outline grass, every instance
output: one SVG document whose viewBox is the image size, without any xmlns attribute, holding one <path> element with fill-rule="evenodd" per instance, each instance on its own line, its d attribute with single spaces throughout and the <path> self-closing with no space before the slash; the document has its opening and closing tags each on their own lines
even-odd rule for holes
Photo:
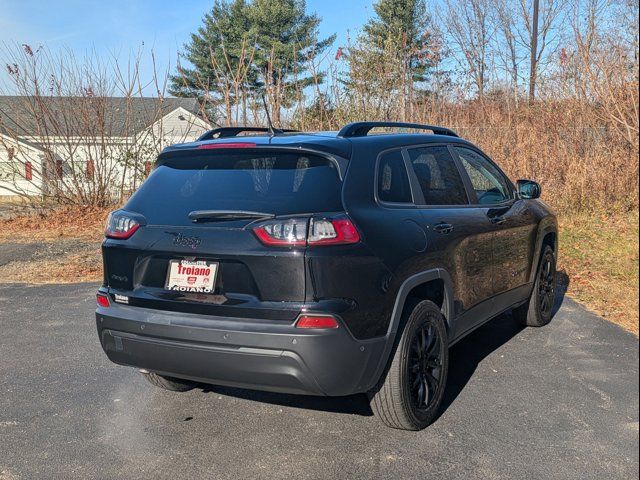
<svg viewBox="0 0 640 480">
<path fill-rule="evenodd" d="M 560 217 L 560 248 L 559 267 L 568 277 L 568 294 L 598 314 L 638 335 L 638 324 L 639 302 L 638 298 L 639 278 L 639 234 L 638 212 L 617 216 L 581 215 Z"/>
<path fill-rule="evenodd" d="M 22 243 L 43 242 L 51 242 L 61 239 L 71 239 L 89 242 L 101 242 L 103 235 L 107 213 L 113 209 L 94 207 L 65 207 L 52 211 L 21 215 L 5 220 L 0 220 L 0 242 Z"/>
<path fill-rule="evenodd" d="M 0 279 L 9 279 L 15 283 L 70 283 L 100 281 L 102 277 L 102 264 L 100 246 L 103 236 L 106 217 L 110 209 L 100 208 L 79 208 L 67 207 L 51 212 L 17 216 L 8 220 L 0 220 L 0 249 L 2 243 L 23 244 L 37 244 L 36 254 L 31 258 L 18 258 L 0 267 Z M 65 242 L 64 254 L 60 252 L 60 248 L 50 248 Z"/>
<path fill-rule="evenodd" d="M 638 250 L 638 212 L 631 214 L 614 216 L 586 215 L 565 216 L 560 218 L 560 250 L 558 267 L 567 284 L 567 293 L 596 313 L 638 335 L 638 289 L 639 285 Z M 14 282 L 37 283 L 71 283 L 81 281 L 101 281 L 102 269 L 99 247 L 103 234 L 104 223 L 108 210 L 93 208 L 78 209 L 68 208 L 53 213 L 24 216 L 0 221 L 0 243 L 39 243 L 45 246 L 64 240 L 77 240 L 77 249 L 71 249 L 63 256 L 48 257 L 42 254 L 36 261 L 15 261 L 0 267 L 0 278 L 11 278 Z"/>
<path fill-rule="evenodd" d="M 53 258 L 43 258 L 33 261 L 16 261 L 0 267 L 0 278 L 11 278 L 13 283 L 48 284 L 78 283 L 85 282 L 96 282 L 102 280 L 102 263 L 100 249 L 96 247 L 93 251 L 78 253 L 69 253 L 61 257 Z"/>
</svg>

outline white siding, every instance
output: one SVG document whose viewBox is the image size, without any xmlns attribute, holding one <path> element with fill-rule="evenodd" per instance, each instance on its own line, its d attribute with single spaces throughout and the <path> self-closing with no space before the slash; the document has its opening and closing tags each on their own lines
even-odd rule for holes
<svg viewBox="0 0 640 480">
<path fill-rule="evenodd" d="M 0 198 L 5 197 L 13 197 L 19 195 L 24 195 L 31 196 L 40 194 L 42 184 L 40 175 L 42 158 L 42 151 L 35 148 L 22 142 L 17 141 L 7 136 L 0 134 Z M 26 177 L 27 171 L 26 162 L 30 163 L 30 168 L 32 176 L 32 180 L 28 181 Z"/>
<path fill-rule="evenodd" d="M 59 184 L 69 185 L 69 190 L 90 189 L 92 182 L 86 180 L 87 167 L 90 162 L 95 174 L 102 184 L 113 185 L 115 190 L 119 190 L 124 176 L 125 189 L 131 190 L 136 189 L 144 178 L 145 163 L 153 161 L 160 151 L 168 145 L 193 141 L 212 127 L 207 123 L 183 108 L 178 108 L 133 137 L 112 137 L 105 140 L 97 138 L 90 144 L 91 139 L 58 138 L 48 137 L 46 143 L 36 137 L 24 137 L 31 143 L 38 143 L 53 153 L 56 160 L 62 161 L 64 178 Z M 13 160 L 21 161 L 13 170 L 22 172 L 22 176 L 14 174 L 9 178 L 0 178 L 0 196 L 14 196 L 17 189 L 24 195 L 37 195 L 43 193 L 42 170 L 43 152 L 20 142 L 21 149 L 14 148 L 17 153 Z M 27 158 L 33 163 L 33 182 L 25 181 L 23 163 Z M 9 160 L 7 150 L 0 141 L 0 167 Z M 49 178 L 56 182 L 55 174 Z"/>
<path fill-rule="evenodd" d="M 160 141 L 160 150 L 169 145 L 194 141 L 200 136 L 212 127 L 201 119 L 181 107 L 166 115 L 150 127 L 152 131 L 151 136 Z"/>
</svg>

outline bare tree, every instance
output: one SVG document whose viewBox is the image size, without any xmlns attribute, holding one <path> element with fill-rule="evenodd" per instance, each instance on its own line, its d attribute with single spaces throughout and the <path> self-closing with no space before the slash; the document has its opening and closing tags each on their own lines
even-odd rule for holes
<svg viewBox="0 0 640 480">
<path fill-rule="evenodd" d="M 529 50 L 530 67 L 529 72 L 529 102 L 535 101 L 540 68 L 549 49 L 557 46 L 560 36 L 556 30 L 558 22 L 564 12 L 567 5 L 563 0 L 519 0 L 519 10 L 524 28 L 516 30 L 523 46 Z"/>
<path fill-rule="evenodd" d="M 165 138 L 168 129 L 161 126 L 166 113 L 165 98 L 166 77 L 156 76 L 145 81 L 140 78 L 140 55 L 136 56 L 125 69 L 118 62 L 106 63 L 93 55 L 80 60 L 70 51 L 54 54 L 43 48 L 35 49 L 25 45 L 7 48 L 2 52 L 15 95 L 4 97 L 2 105 L 8 105 L 7 110 L 0 112 L 0 158 L 5 157 L 1 187 L 31 202 L 106 205 L 122 199 L 135 190 L 147 173 L 149 164 L 167 143 L 179 142 L 180 138 Z M 145 87 L 155 88 L 155 97 L 142 97 Z"/>
<path fill-rule="evenodd" d="M 531 23 L 530 58 L 529 90 L 529 101 L 532 102 L 535 100 L 535 95 L 538 66 L 538 42 L 539 14 L 540 0 L 533 0 L 533 11 Z"/>
<path fill-rule="evenodd" d="M 495 29 L 500 35 L 496 35 L 495 44 L 495 49 L 499 58 L 501 58 L 504 70 L 507 74 L 510 81 L 514 97 L 517 101 L 519 94 L 519 86 L 520 64 L 523 58 L 517 36 L 517 18 L 513 0 L 495 0 L 493 7 L 494 10 L 493 19 L 496 25 Z"/>
<path fill-rule="evenodd" d="M 487 76 L 487 57 L 489 45 L 494 32 L 490 20 L 490 0 L 445 0 L 446 6 L 446 20 L 443 21 L 452 43 L 457 48 L 455 54 L 463 65 L 477 88 L 478 95 L 481 99 L 485 92 Z"/>
</svg>

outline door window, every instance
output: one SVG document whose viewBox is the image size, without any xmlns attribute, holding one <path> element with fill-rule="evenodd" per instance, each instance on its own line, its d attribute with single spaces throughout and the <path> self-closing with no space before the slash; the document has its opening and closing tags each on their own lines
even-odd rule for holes
<svg viewBox="0 0 640 480">
<path fill-rule="evenodd" d="M 462 179 L 447 146 L 434 146 L 411 149 L 408 151 L 411 163 L 424 197 L 425 205 L 460 205 L 469 204 Z"/>
<path fill-rule="evenodd" d="M 467 148 L 459 147 L 454 147 L 459 156 L 460 160 L 468 175 L 473 188 L 476 193 L 478 204 L 486 205 L 497 204 L 513 198 L 512 192 L 508 182 L 504 176 L 494 165 L 481 155 L 475 151 Z"/>
</svg>

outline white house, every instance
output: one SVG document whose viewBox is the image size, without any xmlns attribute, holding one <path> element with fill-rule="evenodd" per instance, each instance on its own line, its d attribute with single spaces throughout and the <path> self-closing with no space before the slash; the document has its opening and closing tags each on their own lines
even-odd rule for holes
<svg viewBox="0 0 640 480">
<path fill-rule="evenodd" d="M 192 98 L 43 97 L 0 96 L 0 200 L 26 196 L 44 196 L 53 192 L 89 194 L 97 188 L 108 188 L 114 190 L 135 189 L 146 173 L 156 155 L 167 145 L 193 141 L 212 127 L 201 115 L 198 102 Z"/>
</svg>

